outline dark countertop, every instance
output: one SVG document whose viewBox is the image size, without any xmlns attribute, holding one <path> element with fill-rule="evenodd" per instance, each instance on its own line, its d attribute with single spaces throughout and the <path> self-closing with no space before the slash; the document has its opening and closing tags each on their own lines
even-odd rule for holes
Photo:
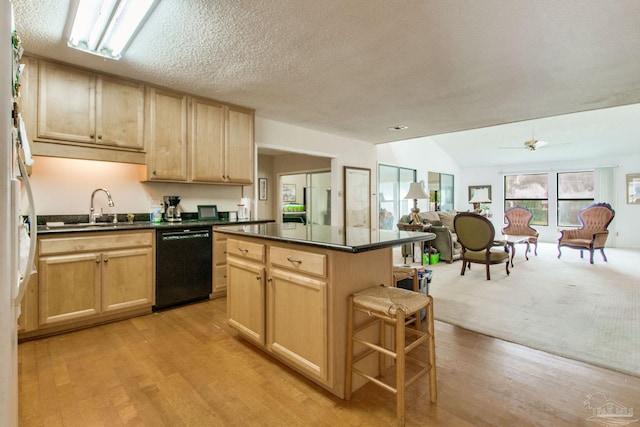
<svg viewBox="0 0 640 427">
<path fill-rule="evenodd" d="M 153 223 L 149 221 L 135 221 L 132 223 L 125 221 L 115 223 L 107 222 L 101 222 L 94 224 L 70 222 L 55 226 L 43 224 L 39 224 L 37 228 L 38 234 L 81 232 L 120 231 L 124 230 L 141 229 L 159 229 L 184 228 L 205 226 L 205 227 L 228 226 L 233 226 L 253 224 L 262 224 L 275 221 L 273 220 L 242 220 L 238 221 L 218 220 L 202 220 L 192 219 L 178 222 L 167 222 Z"/>
<path fill-rule="evenodd" d="M 295 243 L 355 253 L 384 248 L 398 246 L 402 244 L 421 241 L 429 241 L 435 239 L 435 234 L 422 232 L 410 232 L 394 230 L 374 230 L 362 228 L 349 228 L 321 225 L 307 225 L 296 223 L 266 223 L 231 227 L 225 227 L 214 231 L 225 234 L 259 238 L 290 243 Z"/>
</svg>

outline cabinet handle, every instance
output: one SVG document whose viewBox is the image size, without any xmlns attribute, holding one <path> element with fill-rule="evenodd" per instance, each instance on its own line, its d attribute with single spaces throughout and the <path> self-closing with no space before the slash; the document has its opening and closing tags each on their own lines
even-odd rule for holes
<svg viewBox="0 0 640 427">
<path fill-rule="evenodd" d="M 302 262 L 302 260 L 300 259 L 289 257 L 287 257 L 287 260 L 292 263 L 297 264 L 301 264 Z"/>
<path fill-rule="evenodd" d="M 103 261 L 105 262 L 103 263 L 108 263 L 109 260 L 106 256 Z"/>
<path fill-rule="evenodd" d="M 90 138 L 93 139 L 94 139 L 95 136 L 94 133 L 90 133 Z"/>
<path fill-rule="evenodd" d="M 273 281 L 272 277 L 268 277 L 270 278 L 267 278 L 267 282 L 271 283 Z"/>
<path fill-rule="evenodd" d="M 100 262 L 100 258 L 96 258 L 95 262 L 96 260 L 96 264 L 99 264 Z"/>
<path fill-rule="evenodd" d="M 243 254 L 245 254 L 249 252 L 249 250 L 244 248 L 238 248 L 239 251 Z"/>
<path fill-rule="evenodd" d="M 261 278 L 262 280 L 261 275 L 256 275 L 256 280 L 261 280 Z"/>
<path fill-rule="evenodd" d="M 98 139 L 102 140 L 100 139 L 102 139 L 102 135 L 98 135 Z"/>
</svg>

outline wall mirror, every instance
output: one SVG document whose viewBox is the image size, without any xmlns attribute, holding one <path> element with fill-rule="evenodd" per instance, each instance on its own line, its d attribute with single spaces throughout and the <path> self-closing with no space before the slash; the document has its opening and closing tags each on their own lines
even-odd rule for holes
<svg viewBox="0 0 640 427">
<path fill-rule="evenodd" d="M 454 209 L 454 175 L 434 172 L 428 172 L 428 187 L 430 199 L 429 211 L 448 211 Z"/>
</svg>

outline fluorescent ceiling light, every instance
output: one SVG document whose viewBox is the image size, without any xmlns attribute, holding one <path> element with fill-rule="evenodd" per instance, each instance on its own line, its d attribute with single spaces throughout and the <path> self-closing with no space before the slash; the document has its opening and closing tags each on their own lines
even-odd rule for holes
<svg viewBox="0 0 640 427">
<path fill-rule="evenodd" d="M 120 59 L 124 50 L 128 47 L 132 39 L 148 16 L 158 0 L 78 0 L 76 12 L 70 37 L 67 44 L 70 47 L 112 59 Z"/>
</svg>

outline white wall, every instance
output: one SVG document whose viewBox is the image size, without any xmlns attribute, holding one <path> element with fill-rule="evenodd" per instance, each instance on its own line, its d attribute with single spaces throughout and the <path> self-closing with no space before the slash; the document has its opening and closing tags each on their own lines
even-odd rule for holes
<svg viewBox="0 0 640 427">
<path fill-rule="evenodd" d="M 491 185 L 494 201 L 491 206 L 496 230 L 502 229 L 502 210 L 503 178 L 500 172 L 517 173 L 543 171 L 563 171 L 617 165 L 615 178 L 618 191 L 615 201 L 611 202 L 617 212 L 612 226 L 617 232 L 615 246 L 627 248 L 640 248 L 640 228 L 636 223 L 640 205 L 626 205 L 624 189 L 626 173 L 640 173 L 640 158 L 595 159 L 591 161 L 567 162 L 561 164 L 513 165 L 495 168 L 462 169 L 428 137 L 376 145 L 256 117 L 256 141 L 266 146 L 288 148 L 308 154 L 331 157 L 332 177 L 331 186 L 339 191 L 332 191 L 332 224 L 343 224 L 343 166 L 363 167 L 371 169 L 372 199 L 372 217 L 377 228 L 377 163 L 381 163 L 417 169 L 418 180 L 426 181 L 428 171 L 455 174 L 455 208 L 462 211 L 471 209 L 467 199 L 467 186 L 472 185 Z M 88 214 L 91 193 L 95 188 L 106 187 L 112 192 L 116 207 L 108 208 L 104 194 L 98 193 L 95 200 L 96 208 L 109 212 L 125 213 L 129 212 L 144 213 L 154 203 L 161 201 L 163 195 L 182 195 L 181 207 L 186 211 L 195 212 L 198 204 L 217 204 L 220 211 L 236 210 L 241 196 L 253 197 L 247 187 L 216 185 L 148 183 L 138 182 L 138 165 L 42 157 L 36 157 L 31 176 L 38 214 Z M 556 226 L 540 227 L 541 241 L 555 242 L 558 236 Z M 422 211 L 428 210 L 427 201 L 420 201 L 419 206 Z M 270 197 L 275 195 L 275 182 L 270 182 Z"/>
<path fill-rule="evenodd" d="M 112 194 L 116 206 L 109 208 L 104 193 L 95 194 L 95 210 L 103 209 L 105 213 L 144 213 L 149 211 L 150 206 L 160 203 L 163 195 L 178 195 L 182 197 L 181 208 L 188 212 L 196 212 L 198 204 L 217 204 L 219 211 L 236 210 L 242 196 L 252 197 L 252 205 L 256 206 L 253 188 L 239 186 L 166 183 L 143 183 L 138 180 L 139 165 L 46 157 L 35 157 L 31 178 L 38 215 L 88 214 L 91 194 L 95 188 L 106 187 Z M 370 168 L 372 173 L 372 188 L 376 187 L 377 178 L 376 155 L 374 146 L 365 142 L 324 133 L 256 117 L 256 141 L 266 146 L 290 148 L 308 154 L 331 157 L 332 179 L 331 186 L 340 190 L 332 192 L 332 224 L 343 224 L 343 166 L 353 166 Z M 372 198 L 372 219 L 377 216 L 377 199 Z M 270 182 L 268 198 L 275 197 L 275 182 Z M 263 215 L 257 215 L 262 219 L 268 219 Z"/>
<path fill-rule="evenodd" d="M 114 207 L 108 207 L 106 195 L 102 192 L 95 194 L 94 205 L 97 212 L 102 208 L 105 213 L 146 213 L 152 205 L 158 206 L 164 195 L 177 195 L 182 197 L 180 207 L 187 212 L 197 212 L 197 204 L 216 204 L 219 211 L 236 210 L 242 196 L 242 186 L 234 186 L 194 184 L 144 183 L 138 180 L 139 165 L 131 164 L 36 156 L 32 169 L 31 180 L 38 215 L 89 214 L 90 196 L 94 189 L 103 187 L 109 190 L 115 203 Z"/>
<path fill-rule="evenodd" d="M 503 178 L 505 174 L 547 172 L 554 173 L 567 171 L 592 170 L 598 167 L 615 166 L 615 184 L 616 194 L 613 200 L 597 200 L 610 203 L 616 211 L 616 216 L 609 229 L 612 234 L 608 242 L 609 246 L 640 249 L 640 228 L 637 224 L 637 219 L 640 214 L 640 205 L 628 205 L 625 198 L 626 174 L 640 173 L 640 157 L 597 159 L 569 162 L 509 165 L 486 168 L 461 168 L 428 137 L 377 145 L 378 162 L 382 163 L 417 169 L 418 180 L 426 179 L 427 171 L 455 174 L 455 209 L 462 211 L 472 210 L 472 205 L 468 203 L 468 185 L 491 185 L 493 202 L 491 203 L 492 221 L 497 231 L 504 227 Z M 559 235 L 554 218 L 549 218 L 550 225 L 546 227 L 535 226 L 540 233 L 540 240 L 546 242 L 557 242 Z M 549 188 L 549 200 L 552 205 L 556 197 L 555 178 Z M 428 210 L 426 201 L 419 201 L 420 210 Z"/>
<path fill-rule="evenodd" d="M 379 163 L 408 168 L 416 169 L 417 173 L 417 181 L 425 181 L 425 188 L 427 188 L 428 180 L 428 172 L 446 173 L 454 175 L 454 194 L 456 199 L 455 208 L 461 210 L 466 210 L 466 204 L 461 207 L 458 206 L 460 187 L 458 180 L 461 172 L 460 168 L 437 144 L 427 137 L 376 145 L 376 150 Z M 418 206 L 421 211 L 429 211 L 428 200 L 418 200 Z"/>
<path fill-rule="evenodd" d="M 275 211 L 278 201 L 277 180 L 274 173 L 273 167 L 273 157 L 265 155 L 257 155 L 256 158 L 258 159 L 257 168 L 257 177 L 267 179 L 267 196 L 266 200 L 259 200 L 259 194 L 255 195 L 257 209 L 255 210 L 253 218 L 260 219 L 274 219 Z"/>
<path fill-rule="evenodd" d="M 366 142 L 334 135 L 291 125 L 262 118 L 256 116 L 255 125 L 255 138 L 257 143 L 265 147 L 294 150 L 306 154 L 328 157 L 332 158 L 331 165 L 332 175 L 331 188 L 339 190 L 331 192 L 331 204 L 332 208 L 331 223 L 335 225 L 344 223 L 343 172 L 344 166 L 349 166 L 367 168 L 371 169 L 371 187 L 374 191 L 377 186 L 377 155 L 375 146 Z M 377 218 L 377 196 L 372 190 L 371 207 L 371 218 Z"/>
<path fill-rule="evenodd" d="M 555 202 L 557 191 L 554 174 L 558 172 L 584 170 L 592 170 L 597 167 L 614 166 L 614 185 L 616 193 L 612 200 L 595 200 L 599 202 L 609 202 L 617 213 L 609 228 L 611 235 L 607 243 L 610 246 L 625 248 L 640 248 L 640 229 L 637 225 L 637 218 L 640 213 L 640 205 L 628 205 L 625 198 L 626 174 L 635 173 L 640 169 L 640 157 L 614 159 L 598 159 L 590 161 L 582 161 L 528 165 L 515 165 L 498 168 L 489 168 L 463 169 L 459 182 L 465 188 L 469 185 L 492 185 L 493 202 L 490 207 L 493 214 L 492 221 L 497 231 L 505 225 L 503 220 L 504 208 L 503 202 L 504 186 L 503 178 L 504 174 L 545 172 L 550 174 L 549 199 L 551 211 L 555 213 Z M 549 226 L 535 226 L 540 234 L 540 241 L 556 243 L 559 235 L 555 217 L 549 217 Z M 458 204 L 463 207 L 466 200 L 460 199 Z M 469 210 L 472 205 L 467 205 Z"/>
</svg>

